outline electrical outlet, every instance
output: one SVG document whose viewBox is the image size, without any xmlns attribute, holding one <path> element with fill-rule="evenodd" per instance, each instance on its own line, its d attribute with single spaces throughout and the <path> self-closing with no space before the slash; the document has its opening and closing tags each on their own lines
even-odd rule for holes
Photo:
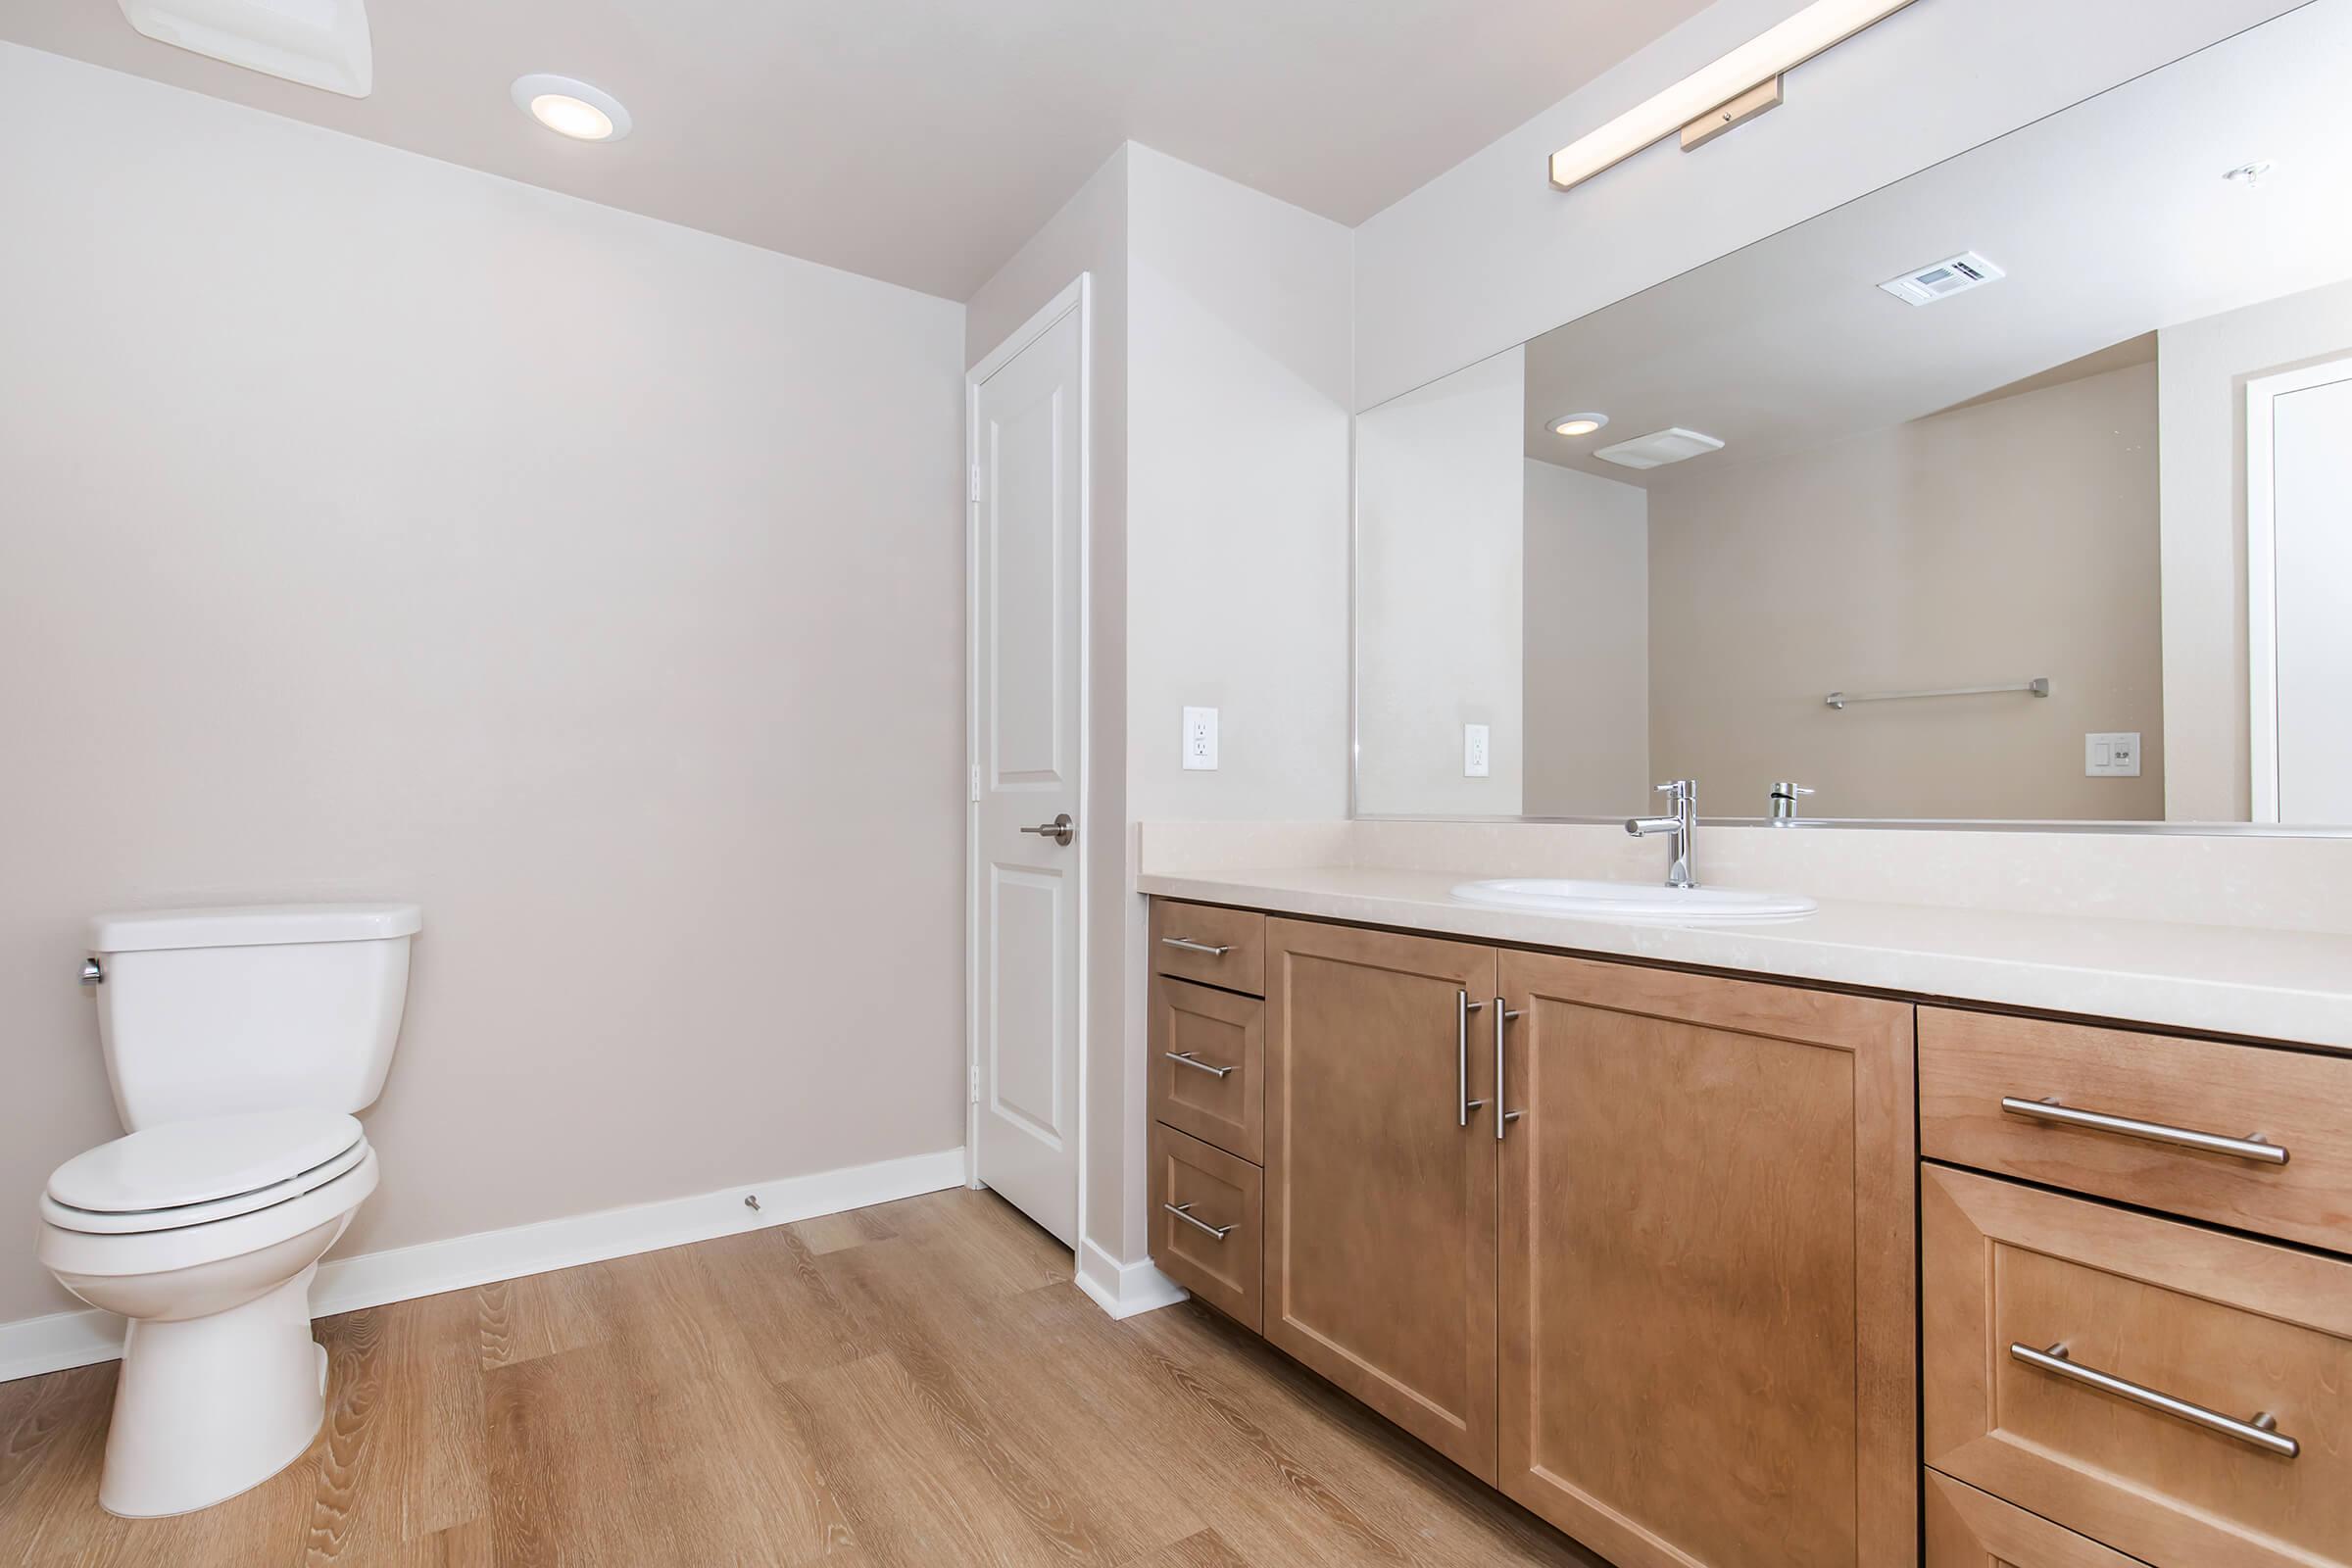
<svg viewBox="0 0 2352 1568">
<path fill-rule="evenodd" d="M 1187 707 L 1183 709 L 1182 765 L 1185 770 L 1214 770 L 1218 768 L 1219 737 L 1218 709 Z"/>
<path fill-rule="evenodd" d="M 1490 776 L 1490 726 L 1483 724 L 1464 724 L 1464 776 L 1479 778 Z"/>
<path fill-rule="evenodd" d="M 2086 733 L 2085 740 L 2085 777 L 2137 777 L 2141 775 L 2140 737 L 2138 732 Z"/>
</svg>

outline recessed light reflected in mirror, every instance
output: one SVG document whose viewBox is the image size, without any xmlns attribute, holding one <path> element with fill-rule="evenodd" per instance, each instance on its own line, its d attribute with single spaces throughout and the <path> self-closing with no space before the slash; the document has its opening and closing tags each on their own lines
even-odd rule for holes
<svg viewBox="0 0 2352 1568">
<path fill-rule="evenodd" d="M 621 139 L 629 133 L 632 122 L 625 108 L 610 94 L 581 80 L 546 74 L 530 74 L 516 79 L 511 90 L 514 103 L 547 128 L 571 139 L 600 142 Z"/>
<path fill-rule="evenodd" d="M 1606 414 L 1587 412 L 1564 416 L 1552 421 L 1549 427 L 1554 434 L 1564 437 L 1577 437 L 1592 434 L 1609 423 Z"/>
</svg>

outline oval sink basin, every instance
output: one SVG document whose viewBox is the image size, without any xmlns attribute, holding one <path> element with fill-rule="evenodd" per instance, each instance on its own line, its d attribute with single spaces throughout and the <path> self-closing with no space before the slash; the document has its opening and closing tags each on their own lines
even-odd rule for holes
<svg viewBox="0 0 2352 1568">
<path fill-rule="evenodd" d="M 1560 915 L 1623 920 L 1689 921 L 1750 921 L 1795 919 L 1817 912 L 1818 905 L 1812 898 L 1711 888 L 1677 889 L 1658 884 L 1536 878 L 1484 880 L 1462 884 L 1451 889 L 1453 897 L 1475 905 Z"/>
</svg>

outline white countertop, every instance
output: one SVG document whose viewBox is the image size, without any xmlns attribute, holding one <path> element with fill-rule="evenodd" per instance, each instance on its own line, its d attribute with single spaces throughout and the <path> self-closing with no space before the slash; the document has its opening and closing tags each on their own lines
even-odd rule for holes
<svg viewBox="0 0 2352 1568">
<path fill-rule="evenodd" d="M 1450 890 L 1472 874 L 1358 866 L 1148 870 L 1136 883 L 1144 894 L 1480 939 L 2125 1020 L 2165 1027 L 2278 1039 L 2352 1052 L 2352 935 L 1829 900 L 1811 916 L 1786 922 L 1667 924 L 1566 917 L 1477 906 L 1453 899 Z"/>
</svg>

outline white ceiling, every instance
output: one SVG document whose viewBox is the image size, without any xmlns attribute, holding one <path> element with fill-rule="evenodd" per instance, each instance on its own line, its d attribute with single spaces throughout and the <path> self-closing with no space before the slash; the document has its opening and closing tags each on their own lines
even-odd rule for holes
<svg viewBox="0 0 2352 1568">
<path fill-rule="evenodd" d="M 1706 0 L 371 0 L 375 91 L 364 101 L 302 88 L 140 37 L 109 0 L 5 0 L 0 37 L 949 297 L 966 299 L 1124 139 L 1134 139 L 1352 226 L 1695 13 Z M 630 138 L 604 147 L 566 142 L 527 121 L 508 99 L 512 78 L 530 71 L 571 74 L 612 91 L 636 119 Z"/>
<path fill-rule="evenodd" d="M 1536 339 L 1527 347 L 1527 455 L 1640 486 L 1787 452 L 1933 414 L 2162 327 L 2352 275 L 2352 125 L 2342 114 L 2342 84 L 2352 77 L 2352 0 L 2302 8 L 2179 63 Z M 2006 279 L 1917 309 L 1879 292 L 1878 282 L 1974 248 L 2009 273 Z M 1677 424 L 1725 439 L 1726 449 L 1646 474 L 1590 458 L 1592 449 Z M 1550 418 L 1588 409 L 1612 416 L 1604 432 L 1572 441 L 1548 433 Z M 2277 170 L 2254 191 L 2224 179 L 2225 171 L 2258 159 L 2276 160 Z"/>
</svg>

